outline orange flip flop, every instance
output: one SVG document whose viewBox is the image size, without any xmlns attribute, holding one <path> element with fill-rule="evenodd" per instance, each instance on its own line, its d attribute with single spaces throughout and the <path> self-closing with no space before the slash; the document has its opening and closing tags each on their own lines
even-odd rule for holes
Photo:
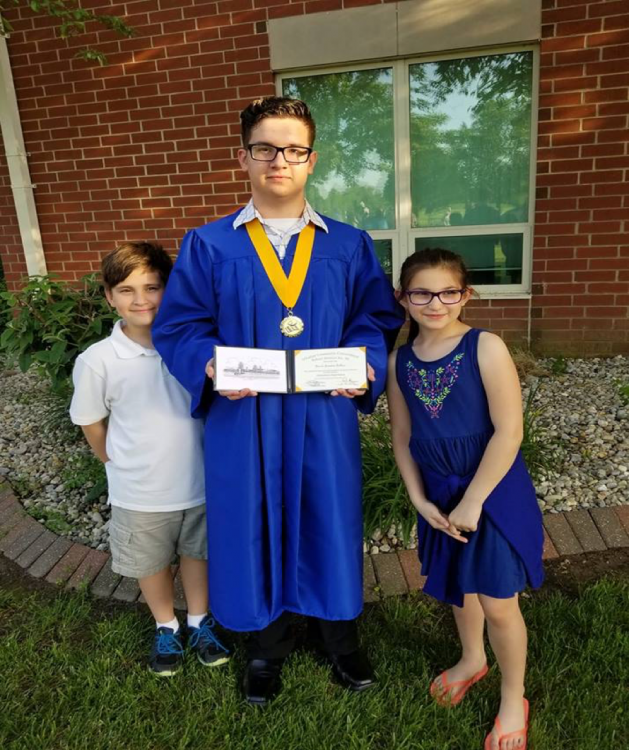
<svg viewBox="0 0 629 750">
<path fill-rule="evenodd" d="M 454 707 L 460 703 L 469 689 L 486 675 L 488 671 L 488 667 L 486 663 L 484 667 L 475 674 L 469 679 L 449 683 L 447 677 L 447 671 L 445 671 L 431 683 L 430 690 L 430 694 L 435 701 L 440 705 L 444 707 Z M 439 678 L 441 678 L 441 684 L 436 683 Z"/>
<path fill-rule="evenodd" d="M 524 702 L 525 724 L 524 728 L 510 733 L 503 734 L 501 726 L 500 720 L 497 716 L 494 723 L 494 727 L 497 731 L 498 749 L 502 750 L 502 741 L 509 739 L 517 739 L 521 737 L 524 739 L 524 744 L 520 746 L 517 750 L 526 750 L 527 744 L 529 709 L 529 701 L 524 697 Z M 492 732 L 485 738 L 484 750 L 491 750 L 492 742 Z"/>
</svg>

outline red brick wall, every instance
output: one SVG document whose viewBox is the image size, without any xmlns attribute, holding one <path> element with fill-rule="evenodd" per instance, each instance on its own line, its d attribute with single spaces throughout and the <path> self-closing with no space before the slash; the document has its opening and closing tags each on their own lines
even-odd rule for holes
<svg viewBox="0 0 629 750">
<path fill-rule="evenodd" d="M 629 352 L 629 18 L 628 0 L 543 0 L 537 192 L 534 254 L 532 335 L 535 345 L 542 350 L 592 354 Z"/>
<path fill-rule="evenodd" d="M 0 136 L 0 258 L 5 276 L 9 284 L 12 286 L 27 273 L 14 203 L 3 141 Z"/>
<path fill-rule="evenodd" d="M 118 6 L 96 2 L 82 3 L 108 13 L 124 14 L 139 34 L 130 40 L 97 30 L 67 43 L 55 38 L 51 20 L 32 17 L 28 10 L 9 14 L 16 31 L 11 37 L 9 48 L 32 179 L 37 185 L 36 200 L 48 269 L 71 281 L 98 267 L 100 256 L 124 239 L 156 237 L 173 252 L 187 229 L 228 212 L 247 198 L 245 181 L 235 167 L 234 152 L 239 144 L 238 113 L 253 96 L 274 92 L 265 19 L 291 13 L 294 7 L 279 0 L 230 0 L 139 0 Z M 74 53 L 85 44 L 94 43 L 108 55 L 110 65 L 102 68 L 74 59 Z"/>
<path fill-rule="evenodd" d="M 48 268 L 70 280 L 98 267 L 100 256 L 121 240 L 155 236 L 174 252 L 185 230 L 226 213 L 247 199 L 247 186 L 235 165 L 235 151 L 239 144 L 238 112 L 254 96 L 274 92 L 266 29 L 267 19 L 372 4 L 373 0 L 216 0 L 135 0 L 114 6 L 99 1 L 82 3 L 109 13 L 125 14 L 139 35 L 130 41 L 96 30 L 67 44 L 55 38 L 51 21 L 11 12 L 16 30 L 10 41 L 10 53 L 32 175 Z M 468 319 L 502 333 L 508 340 L 525 342 L 530 328 L 537 348 L 554 352 L 608 353 L 629 350 L 629 264 L 624 229 L 629 216 L 627 129 L 629 70 L 629 12 L 627 0 L 543 0 L 539 162 L 531 322 L 528 300 L 477 301 L 469 308 Z M 110 64 L 102 69 L 72 58 L 78 47 L 95 42 L 109 55 Z M 3 162 L 0 158 L 0 226 L 15 222 L 10 201 L 5 202 Z M 0 253 L 15 271 L 15 238 L 7 243 L 0 234 Z"/>
<path fill-rule="evenodd" d="M 466 323 L 473 326 L 491 330 L 499 335 L 510 344 L 526 347 L 529 335 L 530 300 L 526 299 L 494 300 L 472 299 L 465 308 L 464 318 Z"/>
</svg>

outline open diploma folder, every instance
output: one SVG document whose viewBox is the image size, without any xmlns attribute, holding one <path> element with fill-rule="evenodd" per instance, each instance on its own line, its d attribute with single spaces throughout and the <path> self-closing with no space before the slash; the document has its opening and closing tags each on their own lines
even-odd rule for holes
<svg viewBox="0 0 629 750">
<path fill-rule="evenodd" d="M 368 389 L 366 347 L 356 347 L 298 350 L 293 351 L 216 346 L 214 353 L 214 389 L 221 391 L 234 391 L 246 388 L 256 392 L 279 393 L 284 394 L 304 392 L 331 391 L 338 389 Z"/>
</svg>

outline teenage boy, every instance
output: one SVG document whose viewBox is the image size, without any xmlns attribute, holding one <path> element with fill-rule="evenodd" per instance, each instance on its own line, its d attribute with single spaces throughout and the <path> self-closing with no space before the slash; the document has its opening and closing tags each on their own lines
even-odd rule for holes
<svg viewBox="0 0 629 750">
<path fill-rule="evenodd" d="M 105 257 L 101 269 L 107 300 L 121 317 L 110 336 L 79 355 L 73 373 L 75 389 L 70 409 L 71 420 L 80 426 L 95 455 L 105 463 L 111 508 L 110 541 L 113 572 L 136 579 L 157 624 L 149 663 L 152 671 L 159 676 L 171 676 L 181 667 L 183 654 L 182 634 L 174 611 L 173 582 L 170 565 L 176 552 L 179 556 L 181 576 L 188 608 L 187 625 L 188 644 L 203 665 L 216 666 L 228 661 L 229 653 L 212 631 L 213 621 L 208 615 L 204 481 L 198 468 L 203 462 L 201 422 L 189 418 L 190 396 L 168 372 L 153 345 L 151 331 L 172 266 L 172 260 L 159 245 L 147 242 L 127 242 Z"/>
<path fill-rule="evenodd" d="M 206 417 L 205 456 L 209 542 L 212 553 L 209 570 L 212 611 L 223 627 L 251 633 L 243 685 L 246 700 L 262 706 L 279 690 L 281 665 L 293 646 L 290 613 L 311 616 L 339 682 L 353 690 L 364 690 L 375 683 L 371 665 L 359 650 L 355 619 L 362 610 L 361 458 L 356 410 L 371 411 L 384 385 L 387 354 L 404 319 L 366 233 L 317 214 L 304 198 L 306 183 L 315 166 L 315 125 L 307 106 L 299 100 L 271 97 L 255 100 L 241 114 L 243 145 L 237 156 L 251 183 L 252 199 L 244 209 L 186 234 L 154 331 L 156 345 L 173 375 L 192 393 L 192 416 Z M 212 391 L 214 345 L 283 349 L 366 346 L 371 384 L 369 390 L 285 395 Z M 287 299 L 275 273 L 267 273 L 268 253 L 279 258 L 283 275 L 289 276 L 292 266 L 307 270 L 296 302 Z"/>
</svg>

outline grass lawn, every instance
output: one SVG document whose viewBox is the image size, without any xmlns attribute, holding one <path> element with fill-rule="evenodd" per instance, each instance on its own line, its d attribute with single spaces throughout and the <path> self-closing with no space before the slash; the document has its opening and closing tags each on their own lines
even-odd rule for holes
<svg viewBox="0 0 629 750">
<path fill-rule="evenodd" d="M 0 746 L 4 750 L 222 750 L 394 750 L 480 750 L 499 703 L 499 678 L 495 667 L 458 708 L 449 711 L 432 704 L 427 691 L 431 679 L 458 657 L 450 611 L 420 595 L 391 599 L 366 608 L 361 633 L 376 666 L 380 681 L 378 688 L 362 695 L 349 694 L 331 681 L 329 669 L 312 654 L 300 648 L 286 663 L 283 694 L 267 710 L 251 709 L 239 698 L 238 681 L 243 659 L 239 654 L 229 666 L 212 670 L 189 659 L 184 672 L 169 680 L 154 678 L 144 664 L 152 625 L 147 610 L 104 605 L 83 595 L 26 590 L 9 586 L 0 591 Z M 537 750 L 607 750 L 629 746 L 629 580 L 625 577 L 584 584 L 573 591 L 550 587 L 522 600 L 530 632 L 530 663 L 527 694 L 531 702 L 532 718 L 529 748 Z"/>
</svg>

